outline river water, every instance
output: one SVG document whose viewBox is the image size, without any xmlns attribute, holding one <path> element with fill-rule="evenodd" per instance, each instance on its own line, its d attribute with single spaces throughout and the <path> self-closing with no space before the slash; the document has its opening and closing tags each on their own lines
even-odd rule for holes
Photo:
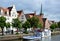
<svg viewBox="0 0 60 41">
<path fill-rule="evenodd" d="M 22 39 L 12 40 L 9 41 L 60 41 L 60 35 L 54 35 L 48 38 L 44 38 L 37 40 L 26 40 Z"/>
</svg>

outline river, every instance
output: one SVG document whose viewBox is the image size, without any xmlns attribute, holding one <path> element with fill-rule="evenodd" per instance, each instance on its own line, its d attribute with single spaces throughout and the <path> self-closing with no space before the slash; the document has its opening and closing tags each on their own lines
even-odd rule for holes
<svg viewBox="0 0 60 41">
<path fill-rule="evenodd" d="M 48 38 L 43 38 L 39 40 L 25 40 L 21 39 L 13 40 L 8 40 L 11 41 L 60 41 L 60 35 L 54 35 Z"/>
</svg>

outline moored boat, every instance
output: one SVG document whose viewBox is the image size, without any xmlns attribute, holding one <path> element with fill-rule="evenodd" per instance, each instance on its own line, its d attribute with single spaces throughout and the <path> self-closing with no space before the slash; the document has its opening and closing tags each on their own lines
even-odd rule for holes
<svg viewBox="0 0 60 41">
<path fill-rule="evenodd" d="M 24 36 L 23 39 L 39 39 L 47 37 L 51 37 L 51 30 L 45 29 L 44 31 L 40 32 L 35 32 L 33 36 Z"/>
<path fill-rule="evenodd" d="M 35 39 L 40 39 L 42 37 L 38 36 L 24 36 L 23 39 L 32 39 L 30 40 Z"/>
</svg>

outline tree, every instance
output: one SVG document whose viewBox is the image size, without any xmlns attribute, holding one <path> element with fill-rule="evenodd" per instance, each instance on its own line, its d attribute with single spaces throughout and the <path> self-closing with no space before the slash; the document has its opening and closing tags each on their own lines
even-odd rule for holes
<svg viewBox="0 0 60 41">
<path fill-rule="evenodd" d="M 5 26 L 7 27 L 5 28 L 10 28 L 11 25 L 8 21 Z M 10 31 L 6 31 L 6 35 L 7 33 L 8 32 Z"/>
<path fill-rule="evenodd" d="M 58 26 L 60 29 L 60 22 L 58 22 Z"/>
<path fill-rule="evenodd" d="M 38 18 L 34 16 L 34 17 L 27 19 L 27 21 L 29 21 L 31 25 L 31 27 L 38 27 L 39 19 Z"/>
<path fill-rule="evenodd" d="M 42 28 L 43 25 L 40 23 L 39 22 L 37 27 L 39 28 Z"/>
<path fill-rule="evenodd" d="M 27 33 L 27 28 L 30 28 L 31 27 L 31 23 L 30 25 L 29 21 L 26 21 L 23 25 L 24 30 L 25 28 L 25 33 Z"/>
<path fill-rule="evenodd" d="M 22 25 L 19 19 L 17 18 L 15 19 L 13 19 L 12 26 L 17 28 L 17 32 L 18 34 L 18 29 L 22 27 Z"/>
<path fill-rule="evenodd" d="M 55 23 L 53 23 L 50 27 L 52 31 L 59 26 Z"/>
<path fill-rule="evenodd" d="M 3 30 L 6 23 L 6 18 L 2 16 L 0 18 L 0 26 L 2 30 L 2 35 L 4 35 L 4 34 Z"/>
<path fill-rule="evenodd" d="M 11 24 L 8 22 L 7 24 L 6 22 L 6 27 L 9 28 Z"/>
</svg>

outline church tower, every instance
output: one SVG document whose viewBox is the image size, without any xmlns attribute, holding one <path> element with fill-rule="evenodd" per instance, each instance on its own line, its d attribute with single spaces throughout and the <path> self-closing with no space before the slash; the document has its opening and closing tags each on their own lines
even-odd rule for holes
<svg viewBox="0 0 60 41">
<path fill-rule="evenodd" d="M 43 18 L 44 14 L 42 12 L 42 3 L 41 6 L 40 17 Z"/>
</svg>

